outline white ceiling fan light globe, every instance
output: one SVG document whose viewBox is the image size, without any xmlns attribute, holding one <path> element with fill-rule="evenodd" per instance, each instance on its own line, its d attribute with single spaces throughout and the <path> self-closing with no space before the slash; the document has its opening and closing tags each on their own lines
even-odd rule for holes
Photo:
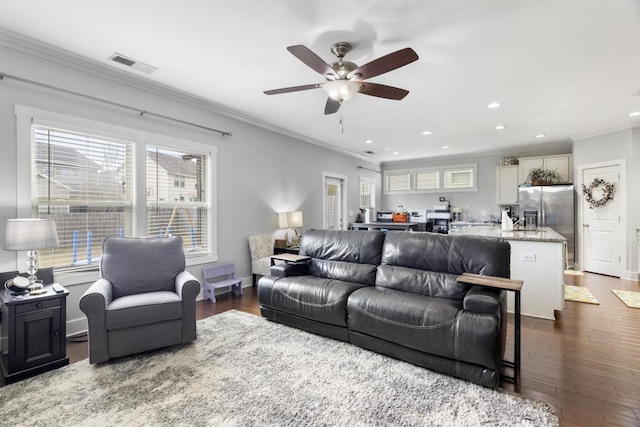
<svg viewBox="0 0 640 427">
<path fill-rule="evenodd" d="M 324 84 L 323 89 L 331 99 L 338 101 L 344 101 L 349 99 L 357 93 L 358 93 L 360 89 L 360 85 L 355 82 L 347 80 L 334 80 Z"/>
</svg>

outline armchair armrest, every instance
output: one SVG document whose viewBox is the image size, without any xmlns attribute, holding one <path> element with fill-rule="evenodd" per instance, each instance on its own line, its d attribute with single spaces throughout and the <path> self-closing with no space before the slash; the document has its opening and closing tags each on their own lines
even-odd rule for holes
<svg viewBox="0 0 640 427">
<path fill-rule="evenodd" d="M 280 277 L 301 276 L 310 274 L 309 269 L 307 263 L 300 263 L 296 264 L 278 264 L 270 267 L 270 275 L 276 277 Z"/>
<path fill-rule="evenodd" d="M 111 283 L 107 280 L 102 278 L 96 281 L 82 296 L 79 303 L 80 309 L 86 314 L 88 325 L 88 334 L 90 334 L 89 349 L 90 363 L 94 363 L 108 361 L 109 355 L 106 321 L 106 309 L 113 299 L 113 291 Z"/>
<path fill-rule="evenodd" d="M 175 291 L 182 300 L 195 300 L 201 288 L 199 281 L 192 274 L 187 271 L 183 271 L 176 276 L 175 283 Z"/>
<path fill-rule="evenodd" d="M 176 276 L 175 283 L 175 290 L 182 301 L 182 343 L 186 343 L 196 339 L 196 298 L 200 292 L 201 286 L 199 281 L 192 274 L 187 271 L 182 271 Z"/>
</svg>

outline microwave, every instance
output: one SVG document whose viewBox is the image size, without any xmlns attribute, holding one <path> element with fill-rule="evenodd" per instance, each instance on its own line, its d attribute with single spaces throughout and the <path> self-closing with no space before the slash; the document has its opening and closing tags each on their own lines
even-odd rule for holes
<svg viewBox="0 0 640 427">
<path fill-rule="evenodd" d="M 393 222 L 393 213 L 389 211 L 379 211 L 377 214 L 377 221 L 380 222 Z"/>
</svg>

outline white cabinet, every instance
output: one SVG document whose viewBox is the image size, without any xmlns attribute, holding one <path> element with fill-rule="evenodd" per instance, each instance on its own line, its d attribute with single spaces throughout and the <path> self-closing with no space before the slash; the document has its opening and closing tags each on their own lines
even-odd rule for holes
<svg viewBox="0 0 640 427">
<path fill-rule="evenodd" d="M 519 168 L 516 164 L 511 166 L 502 166 L 496 167 L 496 200 L 498 205 L 513 205 L 518 204 L 518 172 Z"/>
<path fill-rule="evenodd" d="M 562 182 L 568 183 L 573 181 L 572 170 L 572 154 L 565 154 L 561 155 L 557 155 L 540 157 L 535 157 L 519 158 L 519 177 L 518 184 L 524 184 L 531 169 L 536 168 L 543 168 L 557 171 L 562 178 Z"/>
</svg>

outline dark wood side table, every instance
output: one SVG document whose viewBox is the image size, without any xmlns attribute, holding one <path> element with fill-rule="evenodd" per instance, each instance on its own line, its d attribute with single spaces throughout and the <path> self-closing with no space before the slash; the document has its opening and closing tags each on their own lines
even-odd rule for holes
<svg viewBox="0 0 640 427">
<path fill-rule="evenodd" d="M 53 290 L 52 285 L 45 285 L 46 293 L 39 295 L 12 296 L 10 291 L 4 290 L 0 291 L 0 299 L 1 309 L 0 316 L 1 363 L 5 384 L 9 384 L 34 375 L 67 365 L 70 361 L 66 355 L 66 299 L 69 293 L 66 289 L 61 293 L 57 293 Z"/>
<path fill-rule="evenodd" d="M 276 255 L 284 253 L 295 254 L 296 256 L 299 252 L 299 246 L 288 246 L 286 247 L 274 247 L 274 254 Z"/>
<path fill-rule="evenodd" d="M 520 294 L 523 285 L 523 281 L 519 280 L 480 275 L 469 273 L 464 273 L 456 279 L 458 282 L 483 286 L 501 289 L 508 291 L 514 292 L 515 301 L 514 314 L 514 361 L 503 360 L 503 365 L 513 369 L 513 376 L 500 375 L 505 379 L 517 384 L 518 380 L 521 363 L 521 298 Z"/>
</svg>

